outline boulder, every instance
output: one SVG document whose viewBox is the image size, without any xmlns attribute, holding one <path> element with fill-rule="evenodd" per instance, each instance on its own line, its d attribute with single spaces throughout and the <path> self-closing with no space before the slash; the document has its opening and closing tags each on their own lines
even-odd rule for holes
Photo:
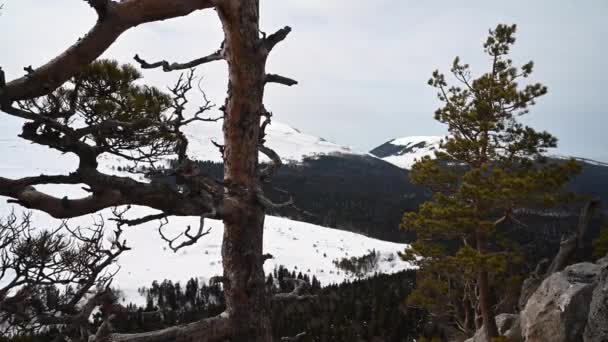
<svg viewBox="0 0 608 342">
<path fill-rule="evenodd" d="M 608 263 L 606 263 L 596 281 L 597 284 L 593 292 L 586 326 L 584 334 L 584 342 L 604 342 L 608 341 Z M 603 258 L 607 260 L 608 258 Z"/>
<path fill-rule="evenodd" d="M 602 267 L 603 268 L 608 267 L 608 255 L 607 255 L 602 258 L 596 261 L 596 264 Z"/>
<path fill-rule="evenodd" d="M 521 330 L 523 339 L 528 342 L 578 342 L 582 340 L 595 284 L 594 280 L 601 270 L 601 266 L 591 263 L 580 263 L 566 267 L 563 271 L 557 272 L 546 278 L 530 298 L 521 314 Z"/>
<path fill-rule="evenodd" d="M 496 322 L 498 329 L 499 335 L 506 337 L 511 342 L 518 342 L 523 341 L 521 331 L 521 324 L 520 315 L 516 314 L 508 314 L 504 313 L 496 316 Z"/>
<path fill-rule="evenodd" d="M 504 313 L 496 316 L 495 319 L 498 329 L 499 335 L 507 337 L 510 342 L 518 342 L 522 341 L 521 335 L 520 320 L 519 315 L 513 314 L 508 314 Z M 466 340 L 465 342 L 486 342 L 486 335 L 483 327 L 477 331 L 474 336 Z"/>
</svg>

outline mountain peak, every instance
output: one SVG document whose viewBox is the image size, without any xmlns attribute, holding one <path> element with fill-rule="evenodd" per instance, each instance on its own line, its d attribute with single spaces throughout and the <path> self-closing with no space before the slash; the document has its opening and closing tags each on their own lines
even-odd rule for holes
<svg viewBox="0 0 608 342">
<path fill-rule="evenodd" d="M 380 158 L 387 162 L 404 169 L 410 169 L 415 162 L 417 160 L 425 156 L 433 156 L 436 150 L 438 150 L 443 137 L 439 136 L 408 136 L 410 137 L 405 137 L 393 139 L 377 147 L 370 151 L 371 154 Z"/>
<path fill-rule="evenodd" d="M 274 121 L 267 127 L 266 136 L 267 146 L 275 150 L 285 163 L 302 161 L 306 157 L 312 157 L 320 155 L 339 154 L 362 154 L 353 150 L 349 147 L 330 142 L 320 137 L 304 133 L 297 129 L 283 123 Z M 189 152 L 195 159 L 221 162 L 222 158 L 218 150 L 210 141 L 212 140 L 218 143 L 223 143 L 222 122 L 200 125 L 189 129 L 186 133 L 190 140 Z M 260 157 L 262 161 L 268 161 L 267 157 L 261 154 Z"/>
</svg>

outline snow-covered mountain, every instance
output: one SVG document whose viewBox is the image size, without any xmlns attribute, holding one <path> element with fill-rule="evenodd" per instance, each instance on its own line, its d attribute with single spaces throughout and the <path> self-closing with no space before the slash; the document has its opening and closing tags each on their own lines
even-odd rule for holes
<svg viewBox="0 0 608 342">
<path fill-rule="evenodd" d="M 272 148 L 277 152 L 284 162 L 299 162 L 305 157 L 332 154 L 361 154 L 346 146 L 342 146 L 328 141 L 322 138 L 304 133 L 288 125 L 273 120 L 272 122 L 266 129 L 267 135 L 266 137 L 267 145 Z M 189 153 L 194 156 L 199 160 L 207 160 L 221 162 L 221 156 L 217 148 L 211 142 L 212 140 L 221 143 L 223 142 L 222 123 L 218 122 L 216 123 L 207 123 L 190 127 L 186 132 L 190 140 Z M 265 155 L 260 155 L 262 161 L 268 161 Z"/>
<path fill-rule="evenodd" d="M 306 158 L 317 158 L 321 156 L 366 156 L 370 154 L 354 151 L 349 147 L 330 142 L 322 138 L 304 133 L 288 125 L 273 121 L 266 129 L 266 145 L 274 150 L 281 158 L 285 164 L 302 162 Z M 223 144 L 222 122 L 209 122 L 198 125 L 186 126 L 184 132 L 189 140 L 188 153 L 191 158 L 198 161 L 209 161 L 219 163 L 223 162 L 221 154 L 218 148 L 214 143 Z M 116 170 L 129 164 L 124 159 L 111 155 L 104 154 L 99 157 L 103 171 L 109 173 L 116 174 Z M 261 152 L 258 159 L 263 163 L 271 160 Z M 167 163 L 173 158 L 169 156 Z M 138 180 L 143 181 L 143 175 Z"/>
<path fill-rule="evenodd" d="M 267 273 L 279 265 L 317 277 L 323 284 L 341 282 L 356 276 L 338 270 L 333 261 L 338 259 L 364 255 L 374 250 L 380 254 L 377 268 L 369 272 L 395 272 L 411 267 L 397 257 L 397 252 L 402 251 L 408 245 L 377 240 L 358 234 L 278 217 L 266 216 L 265 251 L 276 258 L 265 263 Z M 192 277 L 207 279 L 221 274 L 221 242 L 223 227 L 220 221 L 206 220 L 206 226 L 212 228 L 211 233 L 200 240 L 198 244 L 175 253 L 168 249 L 158 234 L 158 225 L 153 222 L 127 230 L 124 235 L 132 250 L 125 253 L 119 260 L 120 270 L 113 284 L 122 289 L 129 301 L 143 303 L 136 289 L 144 286 L 149 286 L 153 280 L 185 281 Z M 15 178 L 33 175 L 64 173 L 76 169 L 77 161 L 72 155 L 63 155 L 53 150 L 26 142 L 16 137 L 0 139 L 0 152 L 4 159 L 0 166 L 0 176 Z M 268 131 L 267 144 L 276 150 L 286 162 L 299 162 L 305 157 L 341 154 L 355 154 L 350 149 L 298 131 L 286 125 L 273 123 Z M 203 125 L 195 131 L 188 132 L 191 137 L 190 153 L 195 159 L 221 161 L 218 150 L 208 141 L 212 138 L 221 143 L 221 124 Z M 39 188 L 53 195 L 73 197 L 86 195 L 79 186 L 47 185 Z M 176 217 L 170 219 L 165 234 L 176 236 L 189 225 L 198 225 L 198 218 Z M 59 226 L 60 222 L 41 212 L 35 212 L 33 216 L 34 227 L 50 229 Z M 70 220 L 71 226 L 87 226 L 96 216 L 91 215 Z M 23 211 L 19 206 L 10 205 L 0 198 L 0 215 L 5 215 L 12 210 Z M 147 208 L 133 206 L 128 216 L 138 217 L 155 212 Z M 115 157 L 102 158 L 102 169 L 120 173 L 117 169 L 106 164 L 116 162 Z M 109 212 L 105 211 L 101 213 L 109 218 Z"/>
<path fill-rule="evenodd" d="M 410 170 L 415 161 L 425 156 L 434 157 L 435 151 L 439 150 L 441 141 L 446 137 L 440 136 L 411 136 L 393 139 L 371 150 L 370 154 L 401 168 Z M 559 159 L 575 159 L 584 164 L 606 167 L 608 163 L 598 161 L 585 158 L 576 157 L 553 153 L 546 155 L 550 158 Z"/>
<path fill-rule="evenodd" d="M 407 137 L 393 139 L 377 147 L 369 153 L 380 158 L 385 161 L 404 169 L 410 169 L 415 162 L 417 160 L 425 156 L 434 156 L 435 151 L 439 149 L 440 143 L 443 137 L 439 136 L 413 136 Z"/>
</svg>

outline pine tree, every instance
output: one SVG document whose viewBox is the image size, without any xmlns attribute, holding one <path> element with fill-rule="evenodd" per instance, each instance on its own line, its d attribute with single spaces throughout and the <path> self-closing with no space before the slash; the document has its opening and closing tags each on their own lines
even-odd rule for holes
<svg viewBox="0 0 608 342">
<path fill-rule="evenodd" d="M 458 85 L 450 86 L 443 73 L 434 71 L 428 85 L 437 89 L 442 106 L 435 112 L 435 119 L 447 126 L 449 134 L 443 141 L 435 159 L 424 158 L 415 164 L 410 175 L 413 182 L 428 187 L 433 193 L 432 199 L 422 204 L 417 212 L 405 213 L 401 228 L 416 232 L 417 239 L 402 257 L 420 266 L 417 289 L 408 297 L 409 304 L 424 307 L 431 311 L 449 313 L 451 321 L 468 334 L 483 326 L 489 339 L 498 335 L 494 319 L 492 289 L 494 283 L 503 278 L 513 263 L 520 260 L 517 245 L 502 236 L 500 228 L 513 219 L 521 209 L 550 206 L 564 199 L 563 185 L 581 168 L 573 161 L 563 162 L 551 162 L 542 157 L 543 153 L 556 146 L 557 139 L 545 131 L 539 132 L 519 122 L 519 118 L 527 113 L 537 99 L 547 93 L 547 88 L 539 82 L 521 86 L 518 82 L 529 77 L 533 70 L 533 61 L 518 68 L 509 57 L 510 49 L 515 42 L 516 26 L 498 25 L 489 35 L 483 47 L 491 62 L 490 70 L 474 79 L 468 66 L 455 57 L 451 71 Z"/>
</svg>

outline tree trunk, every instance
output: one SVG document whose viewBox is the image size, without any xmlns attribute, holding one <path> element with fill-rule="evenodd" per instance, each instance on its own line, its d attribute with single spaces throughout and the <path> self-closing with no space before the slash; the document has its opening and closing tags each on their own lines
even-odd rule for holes
<svg viewBox="0 0 608 342">
<path fill-rule="evenodd" d="M 465 331 L 465 334 L 469 335 L 473 332 L 474 334 L 474 314 L 473 309 L 472 309 L 470 300 L 467 298 L 463 300 L 463 312 L 464 316 L 463 323 L 462 325 Z"/>
<path fill-rule="evenodd" d="M 483 321 L 483 327 L 485 331 L 487 338 L 488 342 L 494 337 L 498 337 L 498 331 L 495 320 L 495 317 L 491 307 L 490 291 L 489 287 L 488 272 L 484 270 L 478 273 L 478 282 L 479 294 L 480 308 L 481 314 Z"/>
<path fill-rule="evenodd" d="M 587 234 L 590 223 L 596 210 L 600 205 L 600 200 L 595 198 L 587 201 L 581 210 L 575 234 L 561 241 L 559 250 L 546 272 L 544 276 L 545 278 L 554 273 L 562 270 L 569 265 L 581 259 L 582 250 L 584 247 L 585 238 Z"/>
<path fill-rule="evenodd" d="M 489 276 L 487 270 L 483 269 L 477 272 L 477 284 L 479 292 L 479 305 L 483 322 L 483 327 L 488 342 L 493 338 L 498 336 L 498 330 L 496 324 L 491 302 L 489 282 Z M 480 254 L 485 253 L 486 247 L 485 249 L 486 243 L 483 232 L 477 230 L 477 247 Z"/>
<path fill-rule="evenodd" d="M 226 201 L 231 213 L 224 221 L 225 228 L 222 249 L 227 310 L 232 337 L 230 341 L 272 341 L 270 314 L 270 303 L 265 290 L 263 264 L 263 235 L 265 211 L 256 196 L 260 188 L 258 169 L 258 149 L 265 79 L 265 66 L 267 52 L 263 49 L 259 35 L 259 0 L 231 0 L 223 2 L 217 9 L 225 35 L 224 48 L 229 70 L 228 96 L 226 100 L 224 112 L 224 178 L 226 185 Z"/>
</svg>

